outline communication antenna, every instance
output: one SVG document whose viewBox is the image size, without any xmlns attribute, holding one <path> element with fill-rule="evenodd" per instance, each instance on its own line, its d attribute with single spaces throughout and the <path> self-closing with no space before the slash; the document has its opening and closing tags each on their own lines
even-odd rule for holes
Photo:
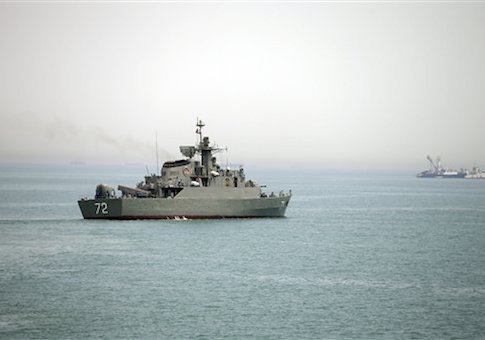
<svg viewBox="0 0 485 340">
<path fill-rule="evenodd" d="M 224 149 L 223 149 L 225 152 L 226 160 L 226 164 L 225 168 L 227 169 L 229 165 L 228 158 L 228 148 L 226 145 Z"/>
<path fill-rule="evenodd" d="M 202 127 L 206 126 L 205 125 L 197 116 L 197 122 L 196 126 L 197 126 L 196 134 L 199 134 L 199 143 L 202 144 Z"/>
<path fill-rule="evenodd" d="M 156 145 L 156 173 L 158 176 L 159 170 L 159 164 L 158 147 L 158 133 L 156 130 L 155 133 L 156 141 L 155 139 Z"/>
</svg>

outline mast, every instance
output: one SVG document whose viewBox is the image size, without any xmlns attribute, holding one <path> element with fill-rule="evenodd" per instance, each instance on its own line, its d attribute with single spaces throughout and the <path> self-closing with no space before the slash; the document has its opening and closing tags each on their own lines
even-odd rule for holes
<svg viewBox="0 0 485 340">
<path fill-rule="evenodd" d="M 156 144 L 156 173 L 158 176 L 159 172 L 159 165 L 158 148 L 158 133 L 156 130 L 156 142 L 155 140 Z"/>
<path fill-rule="evenodd" d="M 205 125 L 202 121 L 197 118 L 197 122 L 196 125 L 197 127 L 196 134 L 199 134 L 199 143 L 201 146 L 202 142 L 202 127 L 206 126 Z"/>
<path fill-rule="evenodd" d="M 200 152 L 201 156 L 201 162 L 204 169 L 205 167 L 205 176 L 208 176 L 209 172 L 210 160 L 212 156 L 212 147 L 210 146 L 209 137 L 203 137 L 202 133 L 202 129 L 205 125 L 202 121 L 197 118 L 197 125 L 196 123 L 197 128 L 196 133 L 199 134 L 199 142 L 198 151 Z"/>
</svg>

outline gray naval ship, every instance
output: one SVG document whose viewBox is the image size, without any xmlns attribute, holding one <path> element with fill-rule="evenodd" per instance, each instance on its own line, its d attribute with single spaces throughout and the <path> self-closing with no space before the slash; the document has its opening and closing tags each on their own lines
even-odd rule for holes
<svg viewBox="0 0 485 340">
<path fill-rule="evenodd" d="M 101 184 L 97 186 L 94 199 L 82 198 L 78 203 L 84 219 L 189 219 L 267 217 L 283 217 L 291 197 L 291 190 L 287 193 L 281 191 L 277 194 L 272 193 L 268 195 L 262 192 L 261 186 L 251 180 L 246 180 L 243 168 L 233 170 L 219 166 L 214 154 L 222 149 L 210 143 L 209 137 L 202 135 L 202 128 L 206 125 L 198 119 L 196 132 L 199 136 L 199 144 L 194 146 L 180 146 L 180 151 L 186 158 L 179 160 L 164 162 L 160 175 L 156 174 L 148 176 L 135 187 L 118 186 L 121 196 L 117 197 L 114 188 Z"/>
</svg>

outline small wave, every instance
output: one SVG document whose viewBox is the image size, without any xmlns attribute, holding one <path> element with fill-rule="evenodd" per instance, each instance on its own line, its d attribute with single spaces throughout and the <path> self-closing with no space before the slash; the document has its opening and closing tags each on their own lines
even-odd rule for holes
<svg viewBox="0 0 485 340">
<path fill-rule="evenodd" d="M 67 222 L 84 221 L 83 218 L 79 217 L 81 218 L 4 218 L 0 219 L 0 223 L 8 223 L 17 222 L 21 223 L 36 222 Z"/>
<path fill-rule="evenodd" d="M 282 284 L 290 285 L 313 286 L 327 287 L 340 286 L 348 286 L 387 289 L 402 289 L 417 288 L 418 284 L 402 282 L 382 281 L 360 280 L 344 278 L 312 278 L 296 277 L 276 275 L 267 275 L 255 278 L 259 281 L 270 281 Z"/>
<path fill-rule="evenodd" d="M 31 208 L 40 207 L 61 206 L 75 206 L 76 204 L 77 203 L 67 202 L 69 203 L 63 202 L 58 203 L 48 202 L 33 202 L 27 203 L 21 202 L 23 203 L 15 202 L 8 202 L 4 203 L 0 203 L 0 207 L 3 208 Z"/>
</svg>

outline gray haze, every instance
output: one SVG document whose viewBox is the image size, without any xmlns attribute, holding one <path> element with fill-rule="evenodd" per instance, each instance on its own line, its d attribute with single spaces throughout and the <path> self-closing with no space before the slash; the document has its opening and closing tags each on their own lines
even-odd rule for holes
<svg viewBox="0 0 485 340">
<path fill-rule="evenodd" d="M 127 162 L 153 163 L 155 133 L 158 129 L 161 160 L 178 156 L 178 145 L 195 142 L 195 120 L 198 115 L 208 124 L 206 130 L 220 146 L 228 145 L 230 161 L 259 166 L 303 164 L 307 168 L 421 169 L 426 167 L 425 154 L 442 156 L 445 165 L 452 167 L 470 167 L 475 162 L 485 168 L 485 4 L 481 3 L 231 3 L 117 3 L 24 4 L 0 3 L 0 162 L 63 162 L 78 161 L 112 163 Z"/>
</svg>

